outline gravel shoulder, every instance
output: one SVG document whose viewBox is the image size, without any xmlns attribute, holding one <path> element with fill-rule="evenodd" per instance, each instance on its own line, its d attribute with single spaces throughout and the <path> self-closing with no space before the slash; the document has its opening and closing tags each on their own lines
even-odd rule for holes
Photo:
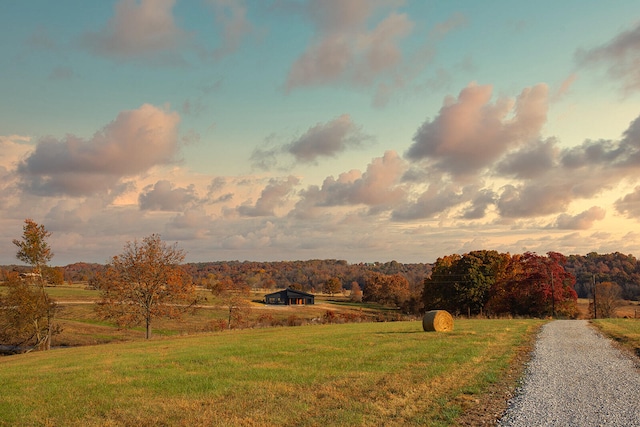
<svg viewBox="0 0 640 427">
<path fill-rule="evenodd" d="M 558 320 L 546 324 L 542 329 L 538 338 L 521 387 L 515 397 L 511 399 L 506 413 L 498 422 L 498 426 L 522 427 L 543 426 L 640 426 L 640 406 L 637 401 L 640 394 L 640 373 L 635 359 L 615 348 L 610 341 L 591 328 L 586 320 Z"/>
</svg>

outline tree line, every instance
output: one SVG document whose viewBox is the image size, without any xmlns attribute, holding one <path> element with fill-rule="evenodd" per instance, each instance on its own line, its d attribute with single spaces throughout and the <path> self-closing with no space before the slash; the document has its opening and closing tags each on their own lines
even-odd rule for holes
<svg viewBox="0 0 640 427">
<path fill-rule="evenodd" d="M 443 257 L 437 260 L 429 277 L 424 280 L 423 299 L 424 309 L 444 309 L 453 313 L 473 315 L 481 314 L 500 315 L 507 314 L 517 316 L 553 316 L 576 317 L 578 313 L 577 304 L 577 294 L 574 288 L 576 278 L 565 267 L 567 258 L 558 252 L 550 252 L 545 256 L 529 252 L 515 255 L 487 250 L 480 250 L 461 255 L 456 254 Z"/>
<path fill-rule="evenodd" d="M 12 240 L 18 249 L 15 257 L 30 266 L 2 270 L 2 281 L 10 288 L 0 296 L 0 344 L 28 345 L 35 349 L 48 349 L 59 328 L 55 321 L 58 306 L 47 294 L 45 287 L 68 281 L 84 281 L 101 293 L 96 309 L 101 318 L 114 320 L 120 326 L 145 325 L 146 337 L 151 338 L 151 321 L 158 317 L 178 318 L 199 303 L 197 286 L 210 290 L 229 310 L 228 326 L 241 318 L 243 302 L 251 289 L 293 288 L 318 293 L 349 293 L 352 301 L 377 303 L 410 314 L 420 314 L 429 309 L 445 309 L 455 314 L 472 315 L 562 316 L 576 317 L 578 296 L 592 297 L 592 315 L 608 316 L 614 314 L 616 302 L 620 297 L 635 298 L 639 296 L 640 267 L 632 255 L 591 253 L 585 256 L 572 255 L 568 257 L 556 252 L 539 255 L 534 253 L 514 254 L 485 250 L 442 256 L 433 264 L 422 263 L 404 264 L 396 262 L 350 264 L 343 260 L 325 260 L 262 262 L 247 261 L 184 263 L 186 253 L 176 245 L 167 244 L 156 234 L 126 243 L 121 254 L 113 256 L 108 264 L 75 263 L 63 268 L 47 266 L 54 255 L 46 240 L 51 234 L 42 226 L 27 218 L 21 239 Z"/>
</svg>

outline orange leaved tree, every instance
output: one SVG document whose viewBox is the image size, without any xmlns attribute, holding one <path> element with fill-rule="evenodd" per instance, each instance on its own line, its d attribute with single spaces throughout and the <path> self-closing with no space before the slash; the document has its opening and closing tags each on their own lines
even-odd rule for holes
<svg viewBox="0 0 640 427">
<path fill-rule="evenodd" d="M 161 240 L 159 235 L 153 234 L 140 241 L 126 242 L 123 253 L 113 257 L 100 281 L 101 299 L 96 308 L 103 318 L 115 320 L 120 326 L 130 326 L 144 324 L 146 328 L 146 339 L 150 338 L 152 334 L 151 324 L 153 319 L 159 317 L 180 318 L 183 313 L 197 304 L 196 289 L 191 279 L 180 266 L 186 255 L 176 244 L 170 245 Z"/>
<path fill-rule="evenodd" d="M 31 349 L 46 350 L 50 349 L 52 336 L 60 332 L 60 328 L 54 322 L 58 307 L 45 290 L 45 283 L 42 274 L 48 263 L 53 258 L 53 253 L 47 241 L 51 234 L 43 225 L 39 225 L 31 219 L 25 219 L 22 238 L 13 240 L 13 244 L 19 247 L 16 256 L 19 260 L 31 265 L 32 270 L 22 278 L 16 275 L 9 275 L 7 282 L 8 290 L 4 295 L 0 295 L 0 343 L 14 345 L 22 349 Z"/>
</svg>

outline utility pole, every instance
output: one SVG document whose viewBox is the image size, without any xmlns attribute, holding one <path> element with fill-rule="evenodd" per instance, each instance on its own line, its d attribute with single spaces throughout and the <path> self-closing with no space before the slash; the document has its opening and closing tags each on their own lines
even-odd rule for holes
<svg viewBox="0 0 640 427">
<path fill-rule="evenodd" d="M 554 283 L 553 270 L 551 270 L 551 281 L 552 301 L 552 317 L 555 318 L 555 296 Z"/>
<path fill-rule="evenodd" d="M 594 315 L 594 319 L 597 319 L 597 306 L 596 301 L 597 287 L 595 281 L 595 274 L 592 275 L 593 285 L 593 301 Z"/>
</svg>

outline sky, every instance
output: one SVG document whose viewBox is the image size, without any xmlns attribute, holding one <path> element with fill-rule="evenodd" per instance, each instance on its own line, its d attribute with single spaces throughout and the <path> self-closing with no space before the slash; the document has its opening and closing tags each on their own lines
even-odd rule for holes
<svg viewBox="0 0 640 427">
<path fill-rule="evenodd" d="M 588 0 L 493 1 L 363 0 L 27 0 L 2 2 L 0 60 L 0 265 L 19 263 L 12 240 L 21 237 L 24 220 L 30 218 L 51 231 L 52 265 L 86 262 L 106 263 L 129 242 L 155 233 L 186 251 L 186 262 L 238 260 L 270 261 L 342 258 L 350 262 L 432 262 L 444 255 L 487 249 L 512 253 L 557 251 L 565 254 L 610 253 L 640 254 L 640 4 L 635 0 L 598 1 Z"/>
</svg>

